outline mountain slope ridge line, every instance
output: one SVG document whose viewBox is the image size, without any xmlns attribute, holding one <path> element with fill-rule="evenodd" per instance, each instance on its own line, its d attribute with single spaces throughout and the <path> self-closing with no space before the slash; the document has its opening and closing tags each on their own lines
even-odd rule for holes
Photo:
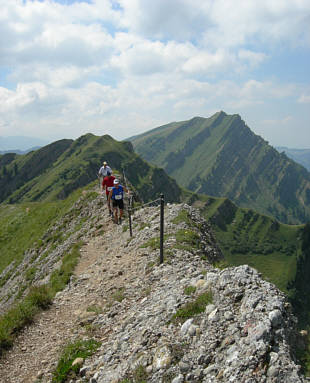
<svg viewBox="0 0 310 383">
<path fill-rule="evenodd" d="M 221 270 L 214 268 L 210 263 L 222 259 L 209 226 L 196 210 L 184 204 L 168 204 L 165 208 L 165 264 L 158 265 L 159 252 L 156 243 L 159 233 L 159 208 L 147 207 L 136 212 L 133 217 L 134 235 L 131 239 L 125 225 L 113 225 L 99 196 L 94 203 L 102 207 L 92 210 L 91 214 L 101 218 L 103 233 L 94 232 L 81 251 L 81 258 L 74 277 L 64 291 L 57 294 L 51 309 L 38 317 L 36 323 L 25 330 L 12 350 L 7 354 L 0 367 L 0 374 L 5 383 L 51 382 L 60 349 L 67 342 L 78 337 L 95 338 L 103 342 L 95 355 L 84 362 L 83 376 L 72 377 L 73 381 L 105 383 L 132 381 L 137 368 L 143 369 L 149 382 L 180 382 L 187 381 L 218 382 L 232 378 L 236 381 L 270 382 L 304 382 L 300 369 L 290 355 L 294 350 L 297 335 L 294 330 L 295 323 L 285 296 L 271 284 L 262 280 L 256 271 L 246 266 Z M 213 298 L 198 315 L 191 314 L 184 323 L 172 319 L 180 310 L 208 291 Z M 99 310 L 90 311 L 91 306 Z"/>
<path fill-rule="evenodd" d="M 146 132 L 129 139 L 133 144 L 135 151 L 147 161 L 163 168 L 182 186 L 197 193 L 228 198 L 241 207 L 250 208 L 273 217 L 281 222 L 291 224 L 298 224 L 307 222 L 310 218 L 310 173 L 303 167 L 287 157 L 284 153 L 280 153 L 261 137 L 253 133 L 238 114 L 228 115 L 223 112 L 219 112 L 208 118 L 194 118 L 187 121 L 176 122 Z"/>
</svg>

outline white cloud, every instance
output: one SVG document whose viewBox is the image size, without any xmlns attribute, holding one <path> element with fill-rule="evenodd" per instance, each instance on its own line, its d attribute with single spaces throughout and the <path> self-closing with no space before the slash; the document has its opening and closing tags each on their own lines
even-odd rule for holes
<svg viewBox="0 0 310 383">
<path fill-rule="evenodd" d="M 282 126 L 291 123 L 293 121 L 293 117 L 289 115 L 278 119 L 272 119 L 262 120 L 262 123 L 265 125 L 271 126 L 269 125 Z"/>
<path fill-rule="evenodd" d="M 218 47 L 242 45 L 247 42 L 252 43 L 254 37 L 260 39 L 268 39 L 267 44 L 280 41 L 289 42 L 293 44 L 310 44 L 309 18 L 310 4 L 308 0 L 295 0 L 291 1 L 275 0 L 263 0 L 259 1 L 253 0 L 232 0 L 206 0 L 202 2 L 198 0 L 160 0 L 149 2 L 142 0 L 121 0 L 120 2 L 124 10 L 121 21 L 129 30 L 149 38 L 165 39 L 172 39 L 180 41 L 189 40 L 195 40 L 200 45 Z"/>
<path fill-rule="evenodd" d="M 0 120 L 4 122 L 1 127 L 9 134 L 13 127 L 31 135 L 34 128 L 40 136 L 52 134 L 62 137 L 65 130 L 69 136 L 78 136 L 83 132 L 92 131 L 99 134 L 108 133 L 117 138 L 122 138 L 170 121 L 190 118 L 195 115 L 207 116 L 216 111 L 222 109 L 230 113 L 247 113 L 251 110 L 265 110 L 267 106 L 289 100 L 291 109 L 298 102 L 301 109 L 309 102 L 307 83 L 303 87 L 290 81 L 281 82 L 276 71 L 267 77 L 261 72 L 259 77 L 254 72 L 271 61 L 274 52 L 285 50 L 291 52 L 296 47 L 310 48 L 310 31 L 308 27 L 310 15 L 310 2 L 306 0 L 294 0 L 287 2 L 280 0 L 243 1 L 217 0 L 158 0 L 150 2 L 141 0 L 119 0 L 120 7 L 115 6 L 116 1 L 96 0 L 65 5 L 51 0 L 0 0 Z"/>
<path fill-rule="evenodd" d="M 23 108 L 29 104 L 32 104 L 39 100 L 44 99 L 47 95 L 47 90 L 45 86 L 41 83 L 29 83 L 25 84 L 19 84 L 15 92 L 7 90 L 3 88 L 0 88 L 0 101 L 1 99 L 0 111 L 3 112 L 13 110 L 18 110 L 19 108 Z"/>
<path fill-rule="evenodd" d="M 206 12 L 210 5 L 202 6 L 200 1 L 178 0 L 158 0 L 154 1 L 132 0 L 120 0 L 120 3 L 123 8 L 123 13 L 121 21 L 123 26 L 127 28 L 131 31 L 147 38 L 164 40 L 168 39 L 181 41 L 193 39 L 196 39 L 208 25 L 208 13 Z"/>
<path fill-rule="evenodd" d="M 211 53 L 202 51 L 201 52 L 197 51 L 192 57 L 189 57 L 182 67 L 185 73 L 207 74 L 211 74 L 221 72 L 230 68 L 236 68 L 236 60 L 235 56 L 226 51 L 219 49 L 215 53 Z"/>
<path fill-rule="evenodd" d="M 248 63 L 251 67 L 255 67 L 262 63 L 266 58 L 267 56 L 266 54 L 259 52 L 254 52 L 249 50 L 243 49 L 238 52 L 238 58 Z"/>
<path fill-rule="evenodd" d="M 309 104 L 310 102 L 310 94 L 302 94 L 298 99 L 298 103 L 305 104 Z"/>
</svg>

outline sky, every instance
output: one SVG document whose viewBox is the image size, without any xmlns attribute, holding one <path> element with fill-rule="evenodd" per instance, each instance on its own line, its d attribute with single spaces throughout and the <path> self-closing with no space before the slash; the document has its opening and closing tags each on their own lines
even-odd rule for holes
<svg viewBox="0 0 310 383">
<path fill-rule="evenodd" d="M 221 109 L 228 114 L 239 114 L 250 129 L 274 146 L 286 146 L 292 148 L 310 148 L 310 0 L 302 0 L 87 0 L 0 0 L 0 136 L 31 136 L 53 141 L 64 138 L 76 138 L 86 133 L 98 135 L 108 134 L 119 141 L 170 122 L 187 120 L 196 116 L 209 117 Z"/>
</svg>

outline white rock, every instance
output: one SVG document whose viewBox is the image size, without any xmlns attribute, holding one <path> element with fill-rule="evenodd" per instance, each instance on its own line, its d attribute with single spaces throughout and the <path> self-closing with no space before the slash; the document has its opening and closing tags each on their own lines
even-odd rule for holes
<svg viewBox="0 0 310 383">
<path fill-rule="evenodd" d="M 188 319 L 186 322 L 185 321 L 181 327 L 180 331 L 182 335 L 186 335 L 189 329 L 192 324 L 193 320 L 193 318 Z"/>
</svg>

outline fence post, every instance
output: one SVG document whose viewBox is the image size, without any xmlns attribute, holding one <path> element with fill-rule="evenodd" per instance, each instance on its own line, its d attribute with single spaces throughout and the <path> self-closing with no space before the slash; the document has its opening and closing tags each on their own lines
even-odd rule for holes
<svg viewBox="0 0 310 383">
<path fill-rule="evenodd" d="M 160 196 L 160 264 L 162 264 L 164 260 L 163 252 L 164 234 L 164 196 L 162 193 Z"/>
<path fill-rule="evenodd" d="M 132 227 L 131 212 L 132 198 L 129 199 L 128 213 L 129 225 L 130 236 L 131 238 L 133 234 L 132 233 Z"/>
</svg>

